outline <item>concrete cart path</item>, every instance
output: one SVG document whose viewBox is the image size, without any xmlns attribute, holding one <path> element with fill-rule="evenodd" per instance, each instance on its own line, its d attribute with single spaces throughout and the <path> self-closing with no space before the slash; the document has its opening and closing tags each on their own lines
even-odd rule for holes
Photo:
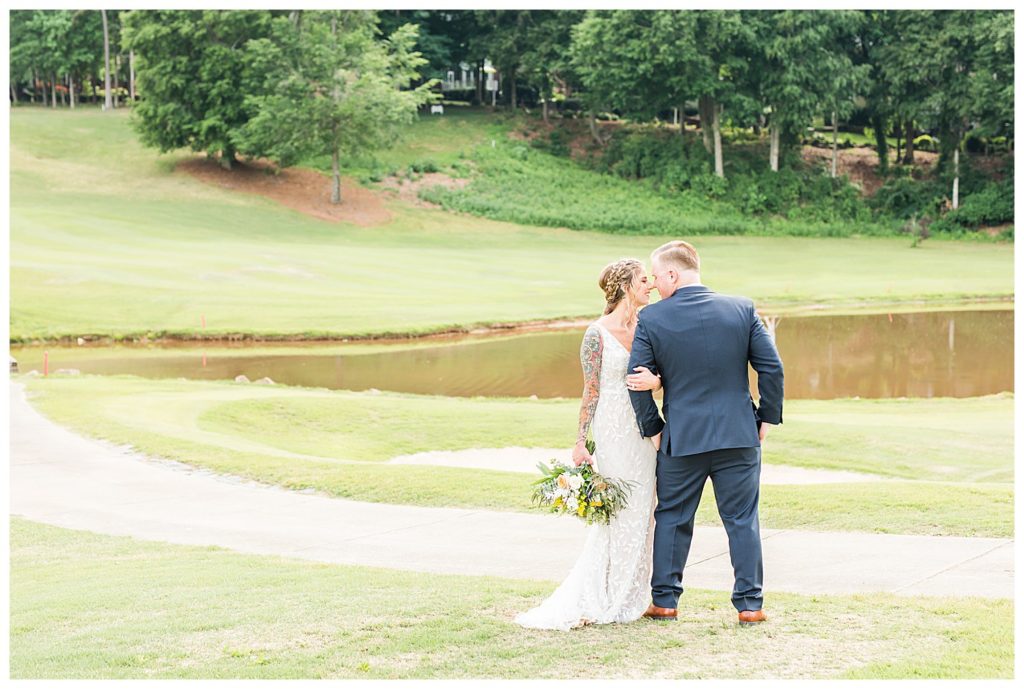
<svg viewBox="0 0 1024 689">
<path fill-rule="evenodd" d="M 358 502 L 270 487 L 166 461 L 149 459 L 113 444 L 81 437 L 41 416 L 28 402 L 22 385 L 10 384 L 11 514 L 62 527 L 183 544 L 215 545 L 247 553 L 270 554 L 319 561 L 437 573 L 493 576 L 558 581 L 568 572 L 582 546 L 585 528 L 575 520 L 540 514 L 502 513 L 472 509 L 415 507 Z M 1013 539 L 914 536 L 764 529 L 765 590 L 808 594 L 886 592 L 904 595 L 941 595 L 1013 598 Z M 721 527 L 697 527 L 683 585 L 729 591 L 733 582 L 726 537 Z"/>
</svg>

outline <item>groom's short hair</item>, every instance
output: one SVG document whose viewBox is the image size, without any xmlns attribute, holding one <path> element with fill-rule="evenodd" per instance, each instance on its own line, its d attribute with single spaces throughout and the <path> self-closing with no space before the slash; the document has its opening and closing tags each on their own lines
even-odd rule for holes
<svg viewBox="0 0 1024 689">
<path fill-rule="evenodd" d="M 698 253 L 694 246 L 685 241 L 679 240 L 666 243 L 652 253 L 652 258 L 657 258 L 662 264 L 666 263 L 680 270 L 699 272 L 700 268 L 700 261 Z"/>
</svg>

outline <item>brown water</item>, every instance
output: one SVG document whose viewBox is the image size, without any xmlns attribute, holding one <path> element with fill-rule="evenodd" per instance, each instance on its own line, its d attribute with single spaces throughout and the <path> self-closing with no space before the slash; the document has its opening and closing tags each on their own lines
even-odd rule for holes
<svg viewBox="0 0 1024 689">
<path fill-rule="evenodd" d="M 88 347 L 53 354 L 49 368 L 77 368 L 84 373 L 137 375 L 156 378 L 231 379 L 242 374 L 253 380 L 266 376 L 281 384 L 355 390 L 376 389 L 451 396 L 578 397 L 582 386 L 578 352 L 582 330 L 567 330 L 508 337 L 461 338 L 457 343 L 444 339 L 434 346 L 366 354 L 346 354 L 344 345 L 311 347 L 299 353 L 247 355 L 244 348 L 209 348 L 205 369 L 200 355 L 167 349 L 163 356 L 123 347 L 102 352 Z M 950 311 L 884 315 L 783 317 L 777 324 L 775 337 L 786 368 L 786 398 L 968 397 L 1013 390 L 1013 311 Z M 40 366 L 38 350 L 12 350 L 23 371 Z"/>
</svg>

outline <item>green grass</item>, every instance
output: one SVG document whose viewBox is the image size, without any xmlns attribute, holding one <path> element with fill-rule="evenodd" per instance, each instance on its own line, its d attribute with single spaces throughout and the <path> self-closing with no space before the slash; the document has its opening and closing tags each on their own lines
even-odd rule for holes
<svg viewBox="0 0 1024 689">
<path fill-rule="evenodd" d="M 207 335 L 255 334 L 266 337 L 338 337 L 364 334 L 415 333 L 482 324 L 598 314 L 602 302 L 595 277 L 607 262 L 628 254 L 644 258 L 664 237 L 630 237 L 523 226 L 392 203 L 393 222 L 373 229 L 316 220 L 266 200 L 207 186 L 170 170 L 185 153 L 161 156 L 140 147 L 129 129 L 126 113 L 71 112 L 19 107 L 11 112 L 11 337 L 14 341 L 96 334 L 114 336 L 198 335 L 200 318 L 206 316 Z M 933 242 L 912 250 L 908 239 L 840 239 L 700 237 L 694 240 L 704 257 L 704 282 L 723 292 L 747 294 L 765 308 L 790 309 L 814 304 L 844 310 L 885 303 L 922 301 L 931 308 L 972 298 L 1009 298 L 1013 293 L 1013 246 Z"/>
<path fill-rule="evenodd" d="M 128 377 L 81 376 L 26 379 L 35 405 L 54 420 L 83 433 L 134 446 L 141 452 L 293 489 L 312 488 L 334 496 L 373 502 L 528 511 L 530 475 L 505 471 L 385 464 L 389 457 L 423 451 L 515 446 L 570 447 L 579 410 L 576 400 L 470 399 L 253 386 L 213 382 L 150 380 Z M 792 486 L 767 485 L 762 488 L 762 524 L 766 527 L 941 535 L 1010 537 L 1013 533 L 1013 397 L 1001 395 L 977 399 L 793 401 L 787 404 L 786 423 L 770 436 L 764 452 L 767 463 L 861 471 L 914 480 Z M 697 518 L 703 524 L 719 524 L 709 489 Z"/>
<path fill-rule="evenodd" d="M 793 173 L 752 173 L 751 155 L 762 168 L 767 153 L 730 148 L 726 188 L 711 193 L 703 187 L 716 183 L 708 170 L 702 172 L 677 151 L 678 137 L 661 133 L 662 140 L 648 139 L 648 151 L 610 165 L 611 169 L 626 168 L 617 174 L 604 174 L 577 164 L 566 157 L 531 148 L 525 143 L 503 139 L 495 146 L 478 146 L 472 155 L 479 172 L 465 188 L 434 187 L 421 191 L 421 197 L 451 210 L 517 223 L 625 234 L 664 235 L 772 235 L 834 237 L 898 235 L 899 223 L 890 218 L 873 218 L 853 187 L 840 188 L 820 173 L 806 173 L 807 179 L 801 182 Z M 636 181 L 637 168 L 647 166 L 643 181 Z M 788 198 L 795 194 L 811 198 Z"/>
<path fill-rule="evenodd" d="M 378 174 L 404 173 L 410 165 L 430 161 L 441 169 L 451 172 L 452 166 L 464 166 L 472 149 L 481 144 L 489 145 L 491 139 L 499 140 L 505 137 L 510 127 L 508 118 L 497 116 L 483 109 L 446 106 L 445 114 L 441 116 L 420 115 L 410 126 L 403 130 L 401 138 L 393 148 L 375 153 L 363 159 L 348 161 L 343 168 L 346 173 L 360 176 Z M 327 172 L 331 171 L 331 160 L 329 155 L 305 161 L 304 165 Z"/>
<path fill-rule="evenodd" d="M 889 595 L 819 596 L 771 593 L 765 599 L 770 621 L 756 630 L 738 627 L 726 593 L 688 589 L 681 600 L 681 620 L 671 626 L 642 620 L 630 624 L 589 627 L 567 633 L 519 629 L 511 619 L 549 594 L 553 584 L 495 578 L 413 574 L 401 571 L 303 562 L 274 557 L 243 555 L 219 549 L 170 545 L 68 530 L 13 518 L 10 526 L 11 564 L 10 670 L 12 679 L 301 678 L 389 679 L 478 678 L 1011 678 L 1013 673 L 1013 601 L 1005 600 L 899 597 Z M 758 661 L 736 663 L 736 654 Z"/>
</svg>

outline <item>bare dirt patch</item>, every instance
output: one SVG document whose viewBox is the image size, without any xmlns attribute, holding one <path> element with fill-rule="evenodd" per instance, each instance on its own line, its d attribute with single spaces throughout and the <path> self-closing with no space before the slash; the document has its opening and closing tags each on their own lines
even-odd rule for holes
<svg viewBox="0 0 1024 689">
<path fill-rule="evenodd" d="M 846 176 L 861 189 L 864 196 L 873 196 L 885 182 L 878 172 L 878 156 L 875 150 L 869 147 L 857 147 L 838 150 L 837 163 L 837 174 Z M 831 168 L 832 149 L 806 146 L 802 150 L 802 158 L 806 163 Z M 938 154 L 925 151 L 915 151 L 915 166 L 926 175 L 938 160 Z M 894 148 L 890 153 L 890 164 L 896 165 L 896 154 Z"/>
<path fill-rule="evenodd" d="M 186 173 L 205 183 L 234 191 L 262 196 L 305 214 L 325 221 L 346 222 L 365 227 L 387 224 L 393 216 L 385 207 L 385 199 L 381 194 L 362 187 L 352 178 L 342 178 L 342 203 L 337 205 L 330 203 L 330 177 L 313 170 L 300 168 L 288 168 L 275 172 L 275 166 L 267 161 L 253 160 L 236 164 L 232 170 L 223 169 L 215 160 L 202 156 L 180 162 L 176 169 Z"/>
<path fill-rule="evenodd" d="M 397 177 L 388 177 L 379 184 L 392 198 L 396 198 L 406 203 L 417 207 L 430 208 L 439 208 L 439 205 L 421 199 L 418 195 L 421 189 L 437 186 L 441 186 L 451 189 L 460 189 L 468 185 L 471 180 L 467 178 L 454 178 L 442 173 L 425 173 L 417 179 L 413 180 Z"/>
</svg>

